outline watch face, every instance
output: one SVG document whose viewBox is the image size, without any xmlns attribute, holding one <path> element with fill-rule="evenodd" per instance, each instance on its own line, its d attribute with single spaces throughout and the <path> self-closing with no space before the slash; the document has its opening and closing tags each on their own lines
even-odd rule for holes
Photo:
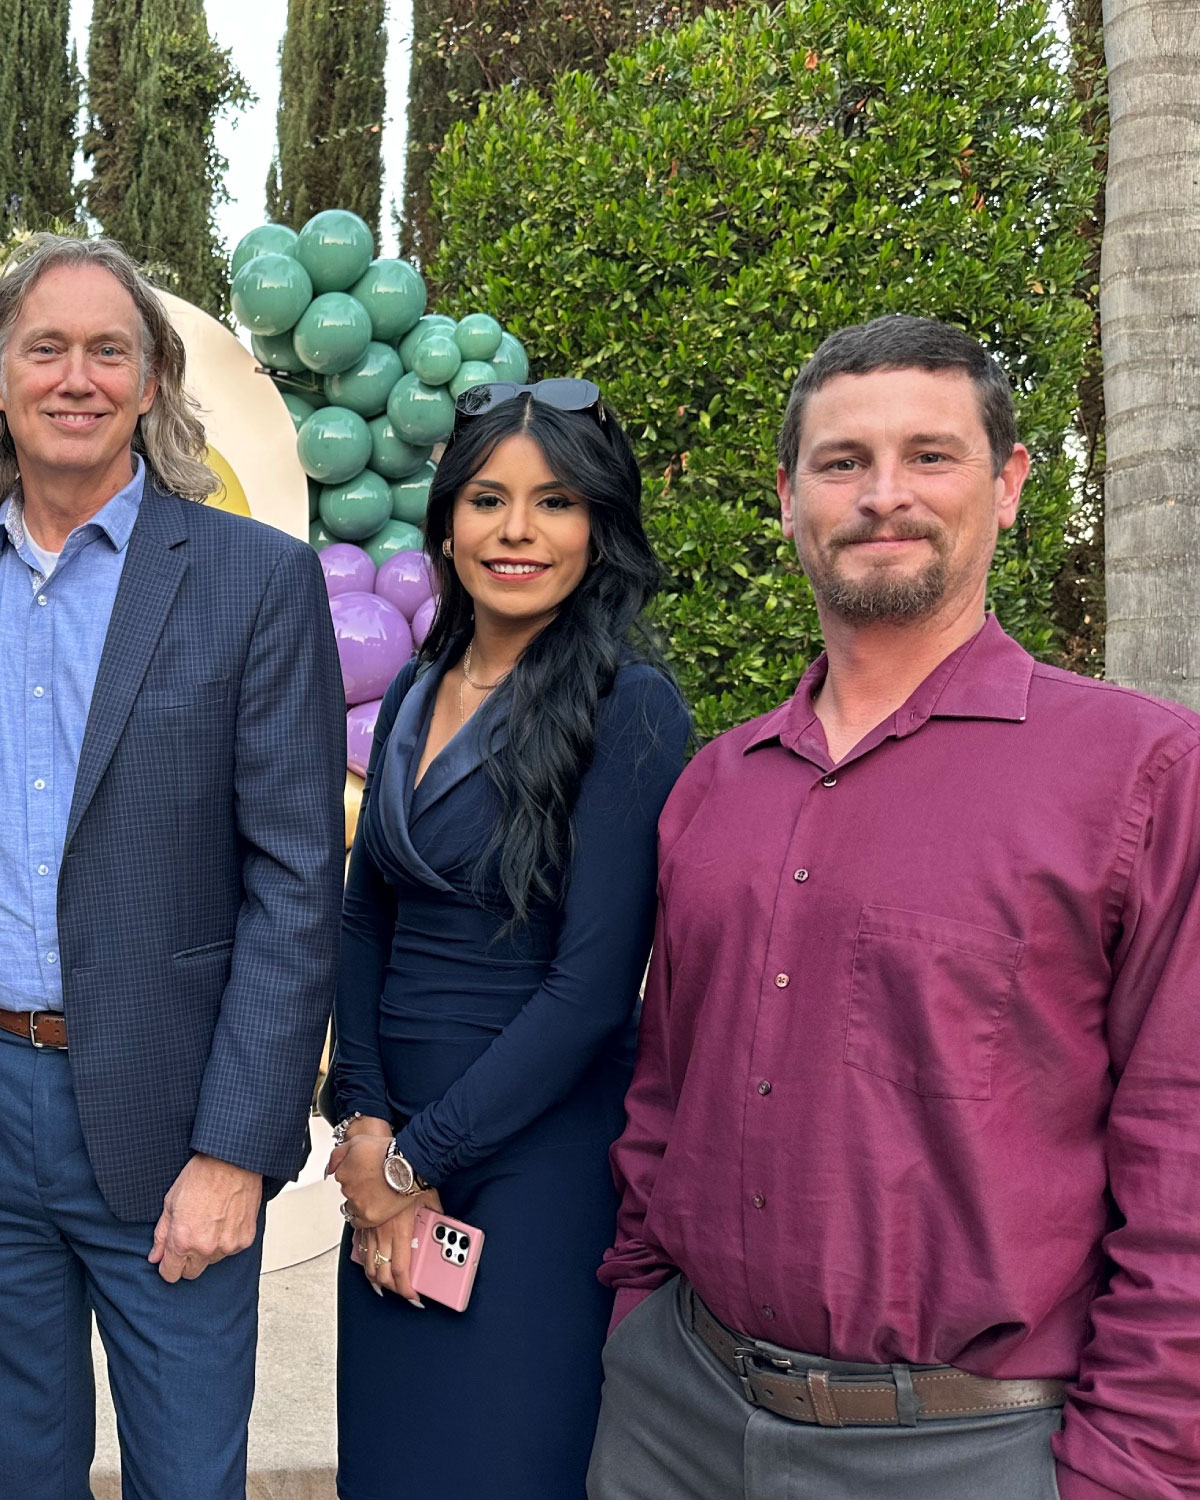
<svg viewBox="0 0 1200 1500">
<path fill-rule="evenodd" d="M 414 1175 L 411 1166 L 399 1153 L 386 1156 L 383 1166 L 385 1178 L 389 1185 L 398 1193 L 409 1193 L 413 1187 Z"/>
</svg>

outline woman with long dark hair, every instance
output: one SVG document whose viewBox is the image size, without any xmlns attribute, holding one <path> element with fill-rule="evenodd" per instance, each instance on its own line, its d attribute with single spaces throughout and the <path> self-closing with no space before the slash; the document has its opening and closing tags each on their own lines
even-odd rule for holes
<svg viewBox="0 0 1200 1500">
<path fill-rule="evenodd" d="M 441 592 L 438 616 L 419 656 L 391 685 L 379 716 L 346 893 L 335 1084 L 342 1142 L 332 1158 L 349 1221 L 339 1273 L 339 1494 L 342 1500 L 582 1500 L 601 1381 L 600 1353 L 612 1304 L 594 1274 L 614 1229 L 616 1202 L 606 1154 L 622 1125 L 636 1001 L 653 929 L 656 817 L 681 766 L 689 726 L 683 704 L 638 624 L 659 577 L 640 519 L 640 476 L 626 436 L 589 381 L 549 381 L 533 387 L 485 386 L 461 396 L 455 430 L 431 486 L 425 541 Z M 473 1293 L 465 1312 L 414 1297 L 408 1269 L 415 1213 L 425 1205 L 479 1228 L 487 1236 Z"/>
</svg>

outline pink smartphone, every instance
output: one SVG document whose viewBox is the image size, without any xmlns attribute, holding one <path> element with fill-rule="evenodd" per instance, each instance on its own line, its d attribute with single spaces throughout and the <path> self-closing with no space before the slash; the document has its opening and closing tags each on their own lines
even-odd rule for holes
<svg viewBox="0 0 1200 1500">
<path fill-rule="evenodd" d="M 423 1206 L 415 1215 L 413 1246 L 410 1274 L 414 1291 L 422 1297 L 429 1297 L 456 1311 L 463 1311 L 469 1303 L 484 1240 L 483 1231 Z"/>
</svg>

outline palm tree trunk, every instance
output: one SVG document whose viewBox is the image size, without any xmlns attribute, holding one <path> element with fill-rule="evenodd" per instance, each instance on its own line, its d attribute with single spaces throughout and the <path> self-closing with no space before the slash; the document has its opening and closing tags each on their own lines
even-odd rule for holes
<svg viewBox="0 0 1200 1500">
<path fill-rule="evenodd" d="M 1195 0 L 1104 0 L 1111 122 L 1106 219 L 1100 286 L 1107 424 L 1106 518 L 1107 674 L 1115 681 L 1200 709 L 1200 4 Z"/>
</svg>

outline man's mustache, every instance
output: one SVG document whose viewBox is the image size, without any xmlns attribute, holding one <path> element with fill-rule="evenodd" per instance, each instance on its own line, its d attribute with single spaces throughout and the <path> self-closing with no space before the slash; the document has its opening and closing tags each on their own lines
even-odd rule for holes
<svg viewBox="0 0 1200 1500">
<path fill-rule="evenodd" d="M 945 534 L 943 530 L 914 520 L 873 521 L 868 518 L 830 533 L 828 546 L 831 550 L 864 542 L 897 540 L 928 540 L 940 552 Z"/>
</svg>

